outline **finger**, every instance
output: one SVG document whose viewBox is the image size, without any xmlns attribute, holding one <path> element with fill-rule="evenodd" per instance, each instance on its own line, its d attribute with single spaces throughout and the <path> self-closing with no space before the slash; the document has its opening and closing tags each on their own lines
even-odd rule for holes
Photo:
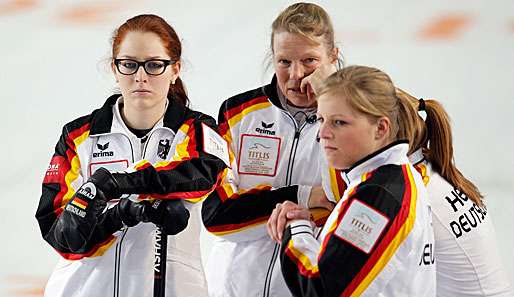
<svg viewBox="0 0 514 297">
<path fill-rule="evenodd" d="M 300 86 L 300 91 L 301 93 L 305 93 L 306 89 L 306 87 L 309 83 L 310 85 L 309 79 L 310 78 L 306 77 L 302 79 Z"/>
<path fill-rule="evenodd" d="M 278 242 L 279 241 L 277 231 L 277 221 L 279 216 L 282 208 L 282 204 L 278 203 L 275 208 L 275 209 L 272 214 L 272 217 L 270 217 L 270 226 L 273 240 L 277 241 Z"/>
<path fill-rule="evenodd" d="M 276 241 L 276 238 L 273 227 L 274 226 L 274 222 L 276 218 L 277 214 L 277 210 L 275 208 L 272 213 L 269 219 L 267 224 L 268 234 L 270 235 L 271 239 Z"/>
<path fill-rule="evenodd" d="M 326 201 L 324 208 L 326 208 L 328 210 L 332 211 L 334 208 L 336 204 L 330 201 Z"/>
<path fill-rule="evenodd" d="M 286 215 L 286 216 L 288 220 L 301 219 L 309 220 L 310 218 L 310 212 L 306 209 L 295 209 L 297 210 L 288 211 Z"/>
<path fill-rule="evenodd" d="M 286 215 L 288 211 L 286 210 L 288 209 L 284 208 L 280 211 L 280 213 L 277 219 L 277 223 L 276 227 L 277 237 L 281 243 L 283 232 L 284 232 L 284 228 L 287 221 Z"/>
</svg>

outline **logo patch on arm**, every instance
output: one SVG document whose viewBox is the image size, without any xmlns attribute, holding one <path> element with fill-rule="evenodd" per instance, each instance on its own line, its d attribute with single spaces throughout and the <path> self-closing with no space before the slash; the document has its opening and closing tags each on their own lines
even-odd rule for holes
<svg viewBox="0 0 514 297">
<path fill-rule="evenodd" d="M 228 145 L 227 141 L 220 136 L 217 132 L 202 122 L 203 138 L 203 148 L 204 152 L 208 153 L 215 156 L 219 158 L 229 167 L 230 167 L 229 153 L 228 149 Z"/>
<path fill-rule="evenodd" d="M 333 234 L 369 255 L 370 252 L 377 242 L 380 236 L 389 222 L 389 218 L 373 208 L 358 200 L 354 200 L 349 207 L 335 231 Z"/>
</svg>

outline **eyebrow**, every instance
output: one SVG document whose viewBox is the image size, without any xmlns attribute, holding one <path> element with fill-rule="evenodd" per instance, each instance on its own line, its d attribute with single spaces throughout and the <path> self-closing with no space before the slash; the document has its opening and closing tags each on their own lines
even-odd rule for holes
<svg viewBox="0 0 514 297">
<path fill-rule="evenodd" d="M 145 60 L 162 59 L 168 59 L 160 56 L 152 56 L 145 59 Z M 130 59 L 137 60 L 137 58 L 133 56 L 127 55 L 120 55 L 119 57 Z"/>
</svg>

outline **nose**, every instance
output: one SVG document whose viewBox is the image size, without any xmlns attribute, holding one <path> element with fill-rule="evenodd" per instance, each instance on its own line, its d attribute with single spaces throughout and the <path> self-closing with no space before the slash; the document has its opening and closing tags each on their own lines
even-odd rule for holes
<svg viewBox="0 0 514 297">
<path fill-rule="evenodd" d="M 147 82 L 148 76 L 143 66 L 139 66 L 138 70 L 137 71 L 134 75 L 136 83 L 137 82 Z"/>
<path fill-rule="evenodd" d="M 319 129 L 319 133 L 318 134 L 320 139 L 328 139 L 332 138 L 333 134 L 328 123 L 326 122 L 322 122 Z"/>
<path fill-rule="evenodd" d="M 297 62 L 293 62 L 291 65 L 289 72 L 290 81 L 291 80 L 300 80 L 304 78 L 305 74 L 305 68 L 302 64 L 302 63 Z"/>
</svg>

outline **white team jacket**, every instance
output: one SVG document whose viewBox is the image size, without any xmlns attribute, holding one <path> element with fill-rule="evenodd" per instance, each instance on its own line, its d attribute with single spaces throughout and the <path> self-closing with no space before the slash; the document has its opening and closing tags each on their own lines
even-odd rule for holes
<svg viewBox="0 0 514 297">
<path fill-rule="evenodd" d="M 142 223 L 130 228 L 124 227 L 113 233 L 106 232 L 105 238 L 98 239 L 98 243 L 85 253 L 79 254 L 60 253 L 62 257 L 59 261 L 49 280 L 45 290 L 45 296 L 52 297 L 60 296 L 65 297 L 93 296 L 136 297 L 153 296 L 154 245 L 156 236 L 155 224 L 150 223 Z M 66 171 L 66 179 L 69 189 L 62 199 L 63 204 L 83 182 L 99 167 L 104 167 L 112 171 L 122 171 L 134 163 L 144 159 L 153 164 L 177 158 L 177 154 L 181 149 L 176 147 L 185 139 L 184 121 L 184 111 L 177 106 L 168 109 L 167 114 L 155 126 L 144 143 L 129 131 L 122 120 L 118 104 L 122 98 L 112 96 L 93 118 L 100 119 L 99 124 L 86 122 L 78 124 L 77 129 L 70 132 L 68 143 L 76 146 L 76 157 L 70 156 L 71 169 Z M 200 257 L 199 238 L 200 229 L 199 216 L 199 205 L 188 200 L 184 203 L 191 215 L 186 229 L 177 235 L 168 237 L 167 271 L 166 296 L 207 296 L 206 284 Z M 54 158 L 45 178 L 45 183 L 52 183 L 52 169 L 58 175 L 63 163 Z M 173 126 L 182 127 L 176 132 L 166 125 L 165 121 L 174 122 Z M 99 125 L 108 125 L 103 128 L 97 129 Z"/>
<path fill-rule="evenodd" d="M 437 296 L 446 297 L 457 296 L 468 297 L 475 296 L 513 296 L 511 287 L 505 274 L 496 243 L 495 232 L 490 215 L 485 207 L 478 206 L 459 189 L 453 186 L 433 170 L 432 166 L 425 159 L 420 149 L 408 157 L 422 175 L 427 188 L 430 202 L 432 206 L 433 220 L 435 239 L 435 256 L 437 260 Z"/>
<path fill-rule="evenodd" d="M 431 213 L 426 190 L 421 178 L 407 158 L 408 143 L 396 142 L 364 158 L 347 171 L 343 171 L 343 177 L 349 187 L 330 215 L 319 237 L 315 237 L 310 221 L 302 220 L 293 221 L 286 230 L 282 243 L 280 256 L 283 274 L 290 289 L 297 296 L 385 296 L 395 297 L 424 296 L 435 296 L 436 281 L 435 276 L 434 239 Z"/>
<path fill-rule="evenodd" d="M 212 248 L 206 269 L 209 295 L 219 297 L 256 297 L 269 296 L 284 297 L 290 295 L 282 276 L 278 259 L 279 245 L 272 241 L 266 231 L 265 223 L 277 203 L 290 200 L 306 206 L 312 185 L 322 185 L 322 174 L 327 195 L 332 201 L 337 201 L 342 194 L 344 186 L 340 177 L 334 170 L 328 168 L 322 157 L 319 144 L 316 140 L 319 126 L 312 118 L 299 127 L 291 115 L 281 107 L 276 91 L 276 83 L 274 79 L 271 84 L 233 97 L 225 101 L 220 109 L 218 122 L 220 133 L 230 144 L 232 170 L 230 176 L 226 176 L 223 183 L 203 202 L 202 217 L 207 230 L 217 236 Z"/>
</svg>

